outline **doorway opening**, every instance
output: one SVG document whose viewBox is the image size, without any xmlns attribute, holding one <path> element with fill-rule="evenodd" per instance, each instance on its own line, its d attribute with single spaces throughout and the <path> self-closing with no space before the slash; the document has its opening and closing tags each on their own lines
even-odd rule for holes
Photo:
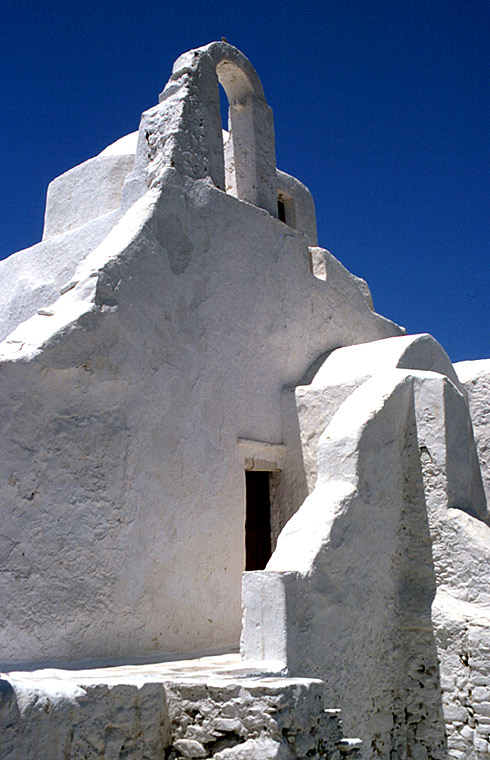
<svg viewBox="0 0 490 760">
<path fill-rule="evenodd" d="M 270 471 L 245 470 L 246 482 L 246 517 L 245 526 L 246 570 L 263 570 L 271 555 L 271 508 L 270 485 Z"/>
</svg>

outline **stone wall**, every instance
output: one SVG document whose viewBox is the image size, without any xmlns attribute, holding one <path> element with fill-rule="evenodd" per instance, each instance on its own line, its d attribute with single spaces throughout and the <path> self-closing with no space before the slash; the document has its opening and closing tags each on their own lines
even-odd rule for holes
<svg viewBox="0 0 490 760">
<path fill-rule="evenodd" d="M 1 760 L 82 760 L 164 760 L 184 760 L 188 758 L 223 760 L 334 760 L 360 758 L 360 741 L 343 738 L 339 710 L 325 708 L 324 684 L 314 679 L 295 679 L 244 671 L 235 675 L 230 665 L 221 670 L 216 657 L 217 669 L 204 675 L 198 674 L 202 660 L 166 666 L 121 668 L 70 673 L 66 671 L 39 671 L 32 674 L 14 673 L 0 683 Z"/>
</svg>

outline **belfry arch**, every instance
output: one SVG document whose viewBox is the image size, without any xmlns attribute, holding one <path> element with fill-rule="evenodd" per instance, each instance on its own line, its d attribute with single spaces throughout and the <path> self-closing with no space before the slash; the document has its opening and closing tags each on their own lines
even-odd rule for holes
<svg viewBox="0 0 490 760">
<path fill-rule="evenodd" d="M 271 180 L 275 175 L 275 158 L 272 113 L 265 100 L 262 90 L 257 94 L 246 72 L 234 62 L 224 58 L 218 63 L 216 68 L 218 79 L 226 93 L 229 103 L 229 116 L 230 136 L 228 148 L 232 162 L 224 162 L 233 168 L 227 172 L 227 190 L 240 199 L 265 208 L 275 215 L 277 214 L 277 192 Z M 261 140 L 266 139 L 265 151 Z"/>
<path fill-rule="evenodd" d="M 144 113 L 140 127 L 137 162 L 146 164 L 149 185 L 158 184 L 158 178 L 165 169 L 172 168 L 195 179 L 209 177 L 218 188 L 268 211 L 277 218 L 277 182 L 275 158 L 275 147 L 272 111 L 266 102 L 260 79 L 248 59 L 237 49 L 225 42 L 216 42 L 184 54 L 175 62 L 171 78 L 161 95 L 159 105 Z M 219 83 L 228 97 L 231 134 L 225 148 L 227 152 L 227 173 L 226 180 L 220 112 Z"/>
</svg>

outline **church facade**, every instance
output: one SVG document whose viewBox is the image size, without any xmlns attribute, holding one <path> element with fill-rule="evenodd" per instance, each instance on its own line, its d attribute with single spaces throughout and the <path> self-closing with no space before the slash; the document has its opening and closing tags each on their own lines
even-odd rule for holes
<svg viewBox="0 0 490 760">
<path fill-rule="evenodd" d="M 143 113 L 139 129 L 53 181 L 48 190 L 43 241 L 0 263 L 2 478 L 1 668 L 10 673 L 226 656 L 241 647 L 242 663 L 254 663 L 255 674 L 274 672 L 286 695 L 293 679 L 311 679 L 332 708 L 341 708 L 346 732 L 362 738 L 364 758 L 487 758 L 490 751 L 490 530 L 487 522 L 490 361 L 452 364 L 441 346 L 429 335 L 412 336 L 373 309 L 369 288 L 317 242 L 314 201 L 304 184 L 276 168 L 272 114 L 255 70 L 239 50 L 222 41 L 185 53 L 178 60 L 157 105 Z M 176 736 L 160 737 L 147 757 L 206 757 L 266 760 L 307 757 L 296 743 L 247 729 L 229 747 L 185 733 L 182 720 Z M 359 748 L 339 738 L 330 753 L 317 737 L 314 757 L 356 756 Z M 230 101 L 228 131 L 221 128 L 219 86 Z M 22 678 L 13 677 L 16 693 L 22 693 Z"/>
</svg>

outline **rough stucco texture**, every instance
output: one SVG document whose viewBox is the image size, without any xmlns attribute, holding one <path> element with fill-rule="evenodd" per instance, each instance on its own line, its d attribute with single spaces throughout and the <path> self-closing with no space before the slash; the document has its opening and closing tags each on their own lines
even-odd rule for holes
<svg viewBox="0 0 490 760">
<path fill-rule="evenodd" d="M 73 275 L 73 287 L 51 306 L 51 316 L 37 314 L 11 334 L 3 345 L 1 411 L 3 427 L 2 525 L 5 544 L 2 598 L 10 613 L 2 622 L 3 662 L 56 660 L 196 651 L 236 644 L 240 626 L 240 582 L 244 559 L 244 478 L 237 437 L 282 442 L 281 388 L 296 381 L 319 354 L 335 346 L 397 333 L 396 325 L 372 313 L 353 277 L 324 282 L 311 275 L 305 238 L 261 210 L 214 189 L 205 182 L 194 182 L 168 169 L 162 187 L 142 197 Z"/>
</svg>

